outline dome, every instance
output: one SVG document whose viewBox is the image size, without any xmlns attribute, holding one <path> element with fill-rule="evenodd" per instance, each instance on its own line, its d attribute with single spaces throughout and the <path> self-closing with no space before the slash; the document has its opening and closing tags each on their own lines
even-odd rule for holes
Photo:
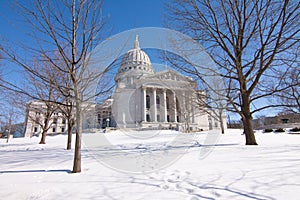
<svg viewBox="0 0 300 200">
<path fill-rule="evenodd" d="M 118 69 L 118 73 L 120 73 L 133 70 L 138 71 L 145 73 L 153 73 L 153 69 L 151 65 L 151 62 L 148 56 L 144 51 L 140 49 L 139 44 L 138 37 L 137 35 L 134 44 L 134 48 L 130 50 L 126 53 L 122 59 L 120 68 Z"/>
</svg>

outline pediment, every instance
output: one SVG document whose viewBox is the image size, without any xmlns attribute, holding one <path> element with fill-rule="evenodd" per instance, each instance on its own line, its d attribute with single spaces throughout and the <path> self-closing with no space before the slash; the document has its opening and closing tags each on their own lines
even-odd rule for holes
<svg viewBox="0 0 300 200">
<path fill-rule="evenodd" d="M 187 77 L 183 76 L 180 74 L 174 71 L 170 70 L 166 70 L 164 71 L 163 71 L 156 73 L 152 75 L 150 75 L 143 77 L 143 79 L 152 80 L 161 80 L 159 81 L 166 80 L 174 81 L 189 82 L 193 80 Z"/>
</svg>

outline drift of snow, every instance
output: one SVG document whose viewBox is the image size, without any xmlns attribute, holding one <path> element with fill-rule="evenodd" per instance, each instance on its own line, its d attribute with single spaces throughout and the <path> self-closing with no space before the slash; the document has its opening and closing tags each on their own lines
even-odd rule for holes
<svg viewBox="0 0 300 200">
<path fill-rule="evenodd" d="M 65 150 L 67 137 L 63 135 L 47 137 L 45 146 L 38 144 L 39 137 L 11 139 L 7 145 L 6 140 L 0 140 L 0 195 L 1 199 L 104 199 L 126 199 L 130 200 L 147 199 L 181 200 L 218 199 L 299 199 L 298 191 L 300 191 L 300 135 L 281 133 L 255 133 L 259 146 L 245 146 L 242 130 L 229 130 L 223 135 L 219 135 L 214 144 L 207 144 L 207 134 L 203 133 L 193 134 L 186 134 L 169 131 L 162 131 L 156 134 L 152 133 L 125 134 L 120 131 L 105 133 L 84 134 L 82 157 L 82 173 L 72 174 L 73 151 Z M 204 157 L 203 150 L 208 150 Z"/>
</svg>

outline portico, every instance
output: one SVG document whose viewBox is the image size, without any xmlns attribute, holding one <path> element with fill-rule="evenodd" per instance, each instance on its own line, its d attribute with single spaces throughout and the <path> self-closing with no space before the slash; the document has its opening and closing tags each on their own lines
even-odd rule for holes
<svg viewBox="0 0 300 200">
<path fill-rule="evenodd" d="M 172 122 L 178 122 L 177 107 L 179 103 L 178 102 L 176 98 L 176 92 L 166 88 L 157 87 L 145 86 L 144 86 L 140 89 L 142 89 L 142 99 L 143 105 L 142 114 L 143 118 L 142 121 L 145 122 L 165 122 L 163 123 Z"/>
</svg>

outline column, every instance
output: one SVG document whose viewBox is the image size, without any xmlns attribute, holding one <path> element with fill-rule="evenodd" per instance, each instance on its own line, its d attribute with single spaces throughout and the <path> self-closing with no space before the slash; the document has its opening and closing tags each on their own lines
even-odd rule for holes
<svg viewBox="0 0 300 200">
<path fill-rule="evenodd" d="M 146 88 L 142 88 L 143 90 L 143 107 L 142 111 L 143 119 L 142 119 L 145 123 L 147 121 L 146 114 Z"/>
<path fill-rule="evenodd" d="M 100 128 L 102 128 L 102 123 L 103 123 L 103 113 L 102 113 L 102 110 L 100 111 L 100 123 L 99 124 L 100 124 Z M 102 109 L 102 108 L 101 108 Z M 69 127 L 68 127 L 69 128 Z"/>
<path fill-rule="evenodd" d="M 153 121 L 156 122 L 157 120 L 157 112 L 156 97 L 156 88 L 153 88 L 153 104 L 154 110 L 153 108 L 154 116 Z"/>
<path fill-rule="evenodd" d="M 190 122 L 189 117 L 190 113 L 189 106 L 187 103 L 188 103 L 188 99 L 187 94 L 186 92 L 183 92 L 184 96 L 183 94 L 182 103 L 182 107 L 183 109 L 181 111 L 181 115 L 180 119 L 181 118 L 180 120 L 187 122 L 185 123 Z"/>
<path fill-rule="evenodd" d="M 176 96 L 175 91 L 173 91 L 173 95 L 174 109 L 174 122 L 177 122 L 177 110 L 176 105 L 177 107 L 176 102 Z"/>
<path fill-rule="evenodd" d="M 164 89 L 163 92 L 163 101 L 164 105 L 163 103 L 164 107 L 164 122 L 167 122 L 167 108 L 166 93 L 166 89 Z"/>
</svg>

